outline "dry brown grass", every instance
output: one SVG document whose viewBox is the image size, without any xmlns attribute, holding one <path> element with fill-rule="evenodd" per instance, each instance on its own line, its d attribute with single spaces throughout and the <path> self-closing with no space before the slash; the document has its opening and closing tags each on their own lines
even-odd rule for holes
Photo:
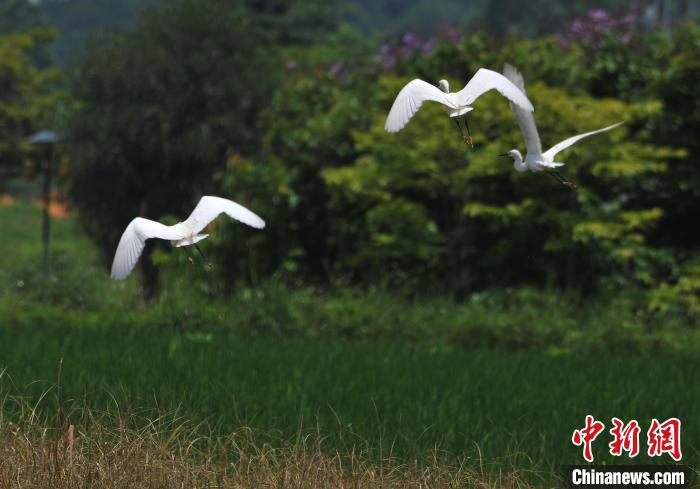
<svg viewBox="0 0 700 489">
<path fill-rule="evenodd" d="M 52 421 L 37 419 L 30 406 L 10 409 L 13 414 L 7 414 L 8 399 L 4 398 L 0 410 L 0 489 L 29 488 L 35 489 L 126 488 L 300 488 L 316 489 L 331 488 L 513 488 L 530 487 L 514 472 L 494 475 L 458 463 L 441 460 L 436 452 L 423 460 L 403 463 L 391 458 L 378 460 L 360 452 L 332 453 L 322 449 L 320 437 L 311 435 L 278 447 L 256 443 L 250 430 L 241 430 L 226 437 L 213 438 L 202 434 L 202 429 L 172 415 L 149 420 L 138 416 L 95 415 L 89 412 L 79 413 L 80 427 L 60 421 L 57 429 Z"/>
</svg>

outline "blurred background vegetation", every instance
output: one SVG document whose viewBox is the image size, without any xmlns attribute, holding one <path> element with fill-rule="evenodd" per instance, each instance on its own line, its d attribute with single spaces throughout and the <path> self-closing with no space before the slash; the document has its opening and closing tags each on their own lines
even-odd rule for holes
<svg viewBox="0 0 700 489">
<path fill-rule="evenodd" d="M 0 390 L 43 400 L 43 383 L 66 358 L 65 397 L 101 408 L 112 403 L 176 408 L 229 429 L 244 424 L 289 435 L 309 421 L 336 447 L 347 447 L 349 431 L 376 449 L 389 438 L 403 454 L 439 447 L 461 455 L 482 448 L 491 461 L 515 452 L 520 464 L 552 469 L 581 459 L 566 437 L 588 410 L 620 417 L 691 417 L 699 391 L 689 387 L 700 347 L 700 139 L 700 28 L 695 20 L 700 2 L 625 0 L 578 1 L 396 0 L 151 0 L 0 0 L 0 327 Z M 493 92 L 479 99 L 470 122 L 476 148 L 468 150 L 441 108 L 427 104 L 398 135 L 384 132 L 384 119 L 399 89 L 414 77 L 460 85 L 481 66 L 500 71 L 506 61 L 523 71 L 544 146 L 623 120 L 621 128 L 588 138 L 562 154 L 567 177 L 579 184 L 574 194 L 547 176 L 517 173 L 499 154 L 524 145 L 506 100 Z M 149 243 L 136 272 L 125 282 L 109 281 L 108 271 L 120 234 L 135 215 L 174 223 L 186 216 L 203 194 L 222 195 L 249 207 L 268 222 L 262 233 L 221 218 L 204 247 L 215 267 L 192 266 L 166 243 Z M 49 154 L 26 140 L 42 128 L 62 134 L 55 152 L 50 269 L 41 262 L 41 180 Z M 697 462 L 697 429 L 684 430 L 684 451 Z"/>
<path fill-rule="evenodd" d="M 351 286 L 389 291 L 403 298 L 448 297 L 459 302 L 476 293 L 516 288 L 567 294 L 588 300 L 627 296 L 641 314 L 667 313 L 692 322 L 700 315 L 700 232 L 691 224 L 698 216 L 697 130 L 700 119 L 695 82 L 699 71 L 700 29 L 693 20 L 695 2 L 592 1 L 563 4 L 541 0 L 524 16 L 515 2 L 398 2 L 249 0 L 233 5 L 222 0 L 174 0 L 165 3 L 3 0 L 0 6 L 0 74 L 4 89 L 0 99 L 2 191 L 10 198 L 37 198 L 31 182 L 40 174 L 43 155 L 27 144 L 26 135 L 47 126 L 65 135 L 58 149 L 59 179 L 54 189 L 95 245 L 106 273 L 121 231 L 133 216 L 175 220 L 187 214 L 201 194 L 223 194 L 252 208 L 269 222 L 262 234 L 223 221 L 207 244 L 216 267 L 211 273 L 185 278 L 216 297 L 268 280 L 332 290 Z M 564 155 L 568 177 L 580 184 L 578 193 L 567 192 L 538 175 L 517 173 L 496 155 L 523 143 L 507 104 L 498 95 L 487 94 L 472 122 L 477 147 L 468 152 L 438 107 L 428 106 L 397 136 L 383 131 L 384 117 L 400 87 L 413 77 L 450 79 L 456 86 L 480 67 L 499 70 L 508 61 L 523 71 L 545 145 L 624 119 L 624 127 L 579 144 Z M 136 280 L 151 299 L 157 295 L 160 270 L 182 268 L 179 258 L 159 242 L 148 246 Z M 17 277 L 7 272 L 10 289 Z"/>
</svg>

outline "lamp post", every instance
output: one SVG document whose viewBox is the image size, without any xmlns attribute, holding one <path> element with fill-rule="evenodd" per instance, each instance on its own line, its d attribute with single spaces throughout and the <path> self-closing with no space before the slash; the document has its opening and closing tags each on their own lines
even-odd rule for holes
<svg viewBox="0 0 700 489">
<path fill-rule="evenodd" d="M 49 255 L 50 233 L 50 218 L 49 209 L 51 201 L 51 191 L 55 153 L 55 143 L 61 139 L 60 135 L 50 130 L 43 130 L 29 137 L 28 143 L 33 144 L 38 144 L 45 145 L 46 150 L 42 156 L 45 160 L 44 165 L 43 196 L 44 207 L 43 212 L 42 232 L 43 254 L 43 265 L 45 273 L 48 277 L 49 271 Z"/>
</svg>

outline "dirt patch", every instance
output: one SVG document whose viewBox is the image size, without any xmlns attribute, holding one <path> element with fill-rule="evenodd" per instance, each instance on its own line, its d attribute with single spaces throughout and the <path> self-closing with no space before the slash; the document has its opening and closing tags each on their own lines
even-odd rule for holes
<svg viewBox="0 0 700 489">
<path fill-rule="evenodd" d="M 70 206 L 66 203 L 61 194 L 51 194 L 51 202 L 49 206 L 49 215 L 54 218 L 60 219 L 64 219 L 70 216 Z M 40 209 L 44 209 L 44 204 L 43 199 L 35 203 Z"/>
<path fill-rule="evenodd" d="M 11 196 L 4 194 L 0 196 L 0 207 L 11 206 L 15 204 L 15 201 Z"/>
</svg>

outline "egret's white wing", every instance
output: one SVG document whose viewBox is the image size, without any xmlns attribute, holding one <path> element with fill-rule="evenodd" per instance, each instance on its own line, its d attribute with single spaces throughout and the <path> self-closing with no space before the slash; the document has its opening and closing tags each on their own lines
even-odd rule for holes
<svg viewBox="0 0 700 489">
<path fill-rule="evenodd" d="M 423 102 L 427 100 L 441 103 L 453 109 L 457 108 L 451 97 L 437 87 L 419 79 L 414 79 L 402 88 L 395 100 L 389 113 L 385 125 L 385 129 L 389 132 L 396 132 L 402 129 L 420 108 Z"/>
<path fill-rule="evenodd" d="M 169 240 L 178 240 L 185 237 L 182 232 L 175 226 L 167 226 L 154 221 L 142 218 L 135 218 L 130 223 L 122 235 L 117 248 L 114 258 L 111 271 L 111 278 L 119 280 L 126 278 L 131 272 L 139 258 L 145 245 L 146 240 L 152 238 L 157 238 Z"/>
<path fill-rule="evenodd" d="M 199 232 L 222 213 L 226 214 L 232 218 L 255 228 L 261 229 L 265 227 L 265 223 L 261 218 L 251 211 L 244 207 L 230 200 L 213 196 L 203 196 L 192 213 L 184 223 L 188 228 L 197 233 Z"/>
<path fill-rule="evenodd" d="M 524 93 L 505 77 L 499 73 L 481 67 L 461 91 L 457 92 L 461 106 L 470 105 L 479 97 L 486 92 L 495 89 L 510 101 L 525 110 L 532 112 L 534 107 Z"/>
<path fill-rule="evenodd" d="M 532 155 L 542 155 L 542 148 L 533 113 L 523 109 L 511 102 L 509 103 L 519 125 L 525 141 L 527 152 Z M 521 73 L 516 70 L 512 65 L 505 63 L 503 71 L 504 76 L 514 84 L 524 94 L 526 94 L 524 78 Z"/>
<path fill-rule="evenodd" d="M 542 161 L 538 161 L 537 164 L 543 167 L 550 168 L 557 168 L 565 165 L 562 163 L 554 162 Z"/>
<path fill-rule="evenodd" d="M 556 154 L 574 144 L 578 141 L 584 138 L 595 134 L 613 129 L 619 126 L 625 122 L 623 121 L 607 127 L 597 130 L 577 135 L 569 138 L 563 141 L 558 143 L 543 154 L 546 159 L 553 160 Z"/>
</svg>

